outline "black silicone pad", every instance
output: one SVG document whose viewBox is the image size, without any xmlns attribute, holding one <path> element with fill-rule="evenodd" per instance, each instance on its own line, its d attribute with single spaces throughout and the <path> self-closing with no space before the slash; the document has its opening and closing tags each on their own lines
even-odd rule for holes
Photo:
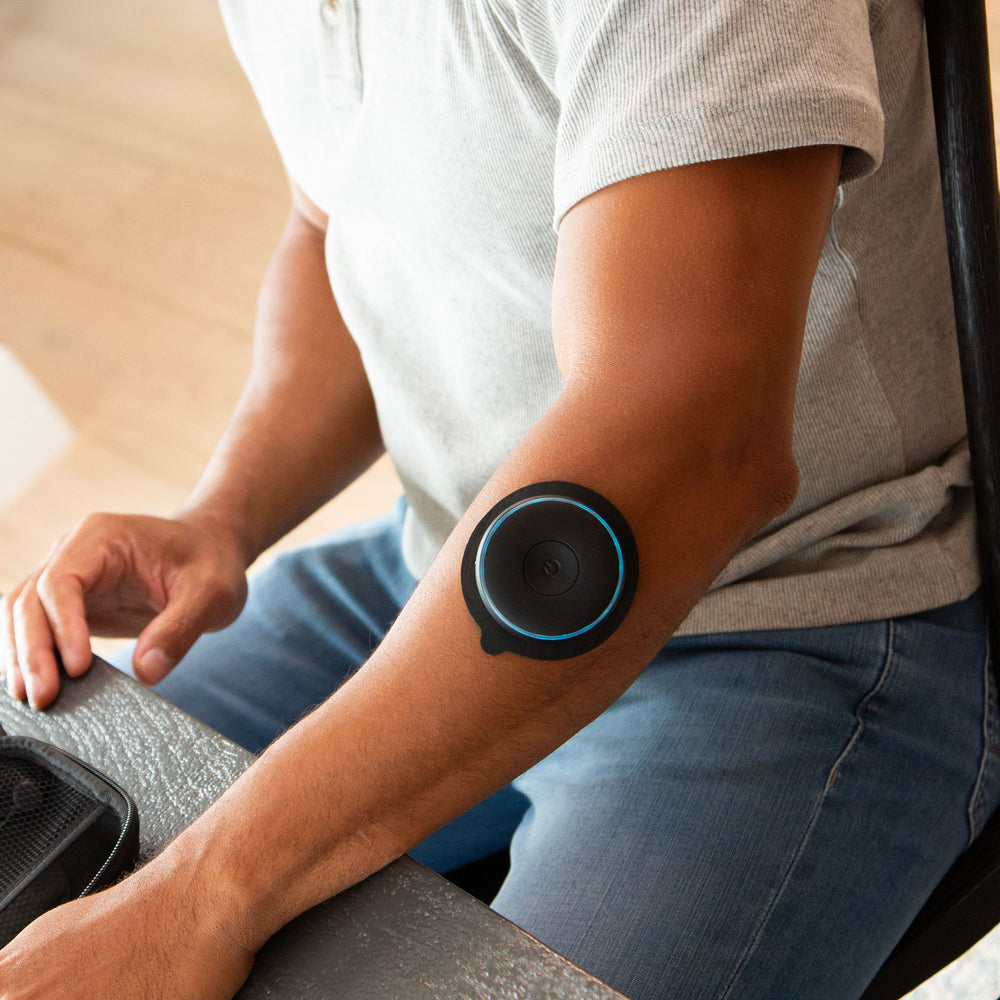
<svg viewBox="0 0 1000 1000">
<path fill-rule="evenodd" d="M 462 566 L 462 586 L 466 604 L 480 628 L 482 648 L 491 655 L 507 651 L 538 659 L 561 659 L 579 655 L 601 644 L 621 623 L 634 597 L 638 573 L 638 554 L 632 533 L 622 514 L 603 496 L 578 484 L 557 481 L 537 483 L 514 492 L 493 507 L 475 529 L 466 548 Z"/>
</svg>

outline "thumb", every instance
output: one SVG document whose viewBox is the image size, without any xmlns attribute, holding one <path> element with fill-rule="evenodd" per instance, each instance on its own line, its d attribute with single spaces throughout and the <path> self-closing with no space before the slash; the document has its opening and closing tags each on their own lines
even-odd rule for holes
<svg viewBox="0 0 1000 1000">
<path fill-rule="evenodd" d="M 156 617 L 148 625 L 139 636 L 133 656 L 133 667 L 138 680 L 147 685 L 155 685 L 167 676 L 205 630 L 207 623 L 203 620 L 205 612 L 188 599 L 178 596 Z"/>
</svg>

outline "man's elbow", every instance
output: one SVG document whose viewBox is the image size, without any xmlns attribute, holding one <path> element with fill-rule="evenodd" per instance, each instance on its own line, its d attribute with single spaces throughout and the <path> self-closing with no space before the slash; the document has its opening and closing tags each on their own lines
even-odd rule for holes
<svg viewBox="0 0 1000 1000">
<path fill-rule="evenodd" d="M 708 429 L 702 435 L 692 435 L 686 443 L 684 463 L 692 470 L 691 484 L 694 502 L 703 504 L 706 517 L 711 511 L 727 525 L 731 540 L 741 546 L 764 530 L 770 522 L 788 511 L 796 499 L 799 488 L 799 470 L 786 435 L 774 432 L 774 424 L 762 422 L 763 426 L 746 421 L 727 421 L 727 426 Z"/>
<path fill-rule="evenodd" d="M 764 446 L 749 456 L 735 477 L 741 481 L 741 493 L 746 502 L 747 522 L 745 541 L 757 535 L 772 521 L 789 510 L 797 497 L 799 488 L 799 470 L 792 452 Z"/>
</svg>

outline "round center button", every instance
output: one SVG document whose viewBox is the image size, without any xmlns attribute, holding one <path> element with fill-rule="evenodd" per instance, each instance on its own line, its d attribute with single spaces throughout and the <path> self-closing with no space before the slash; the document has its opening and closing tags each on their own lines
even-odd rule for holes
<svg viewBox="0 0 1000 1000">
<path fill-rule="evenodd" d="M 545 596 L 557 596 L 566 592 L 575 584 L 579 576 L 580 566 L 576 554 L 570 546 L 555 540 L 544 540 L 533 546 L 526 555 L 523 566 L 525 580 L 534 591 Z"/>
</svg>

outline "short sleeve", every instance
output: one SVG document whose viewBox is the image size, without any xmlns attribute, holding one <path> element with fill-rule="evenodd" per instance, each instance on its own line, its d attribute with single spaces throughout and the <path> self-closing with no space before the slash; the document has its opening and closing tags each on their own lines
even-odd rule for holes
<svg viewBox="0 0 1000 1000">
<path fill-rule="evenodd" d="M 579 200 L 602 187 L 633 175 L 690 163 L 746 155 L 784 148 L 827 143 L 845 146 L 842 182 L 873 172 L 882 157 L 884 123 L 866 0 L 550 0 L 546 26 L 549 38 L 534 40 L 550 58 L 551 83 L 560 105 L 554 185 L 556 223 Z M 540 29 L 537 2 L 533 24 Z"/>
</svg>

